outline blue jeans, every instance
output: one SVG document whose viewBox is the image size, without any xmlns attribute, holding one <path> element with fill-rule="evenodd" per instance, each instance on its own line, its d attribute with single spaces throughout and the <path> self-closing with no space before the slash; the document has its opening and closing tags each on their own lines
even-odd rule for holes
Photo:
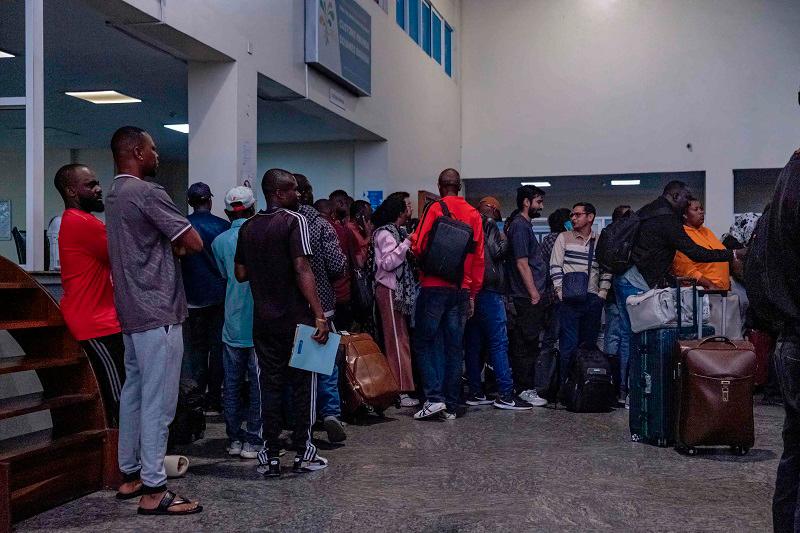
<svg viewBox="0 0 800 533">
<path fill-rule="evenodd" d="M 601 325 L 601 318 L 604 301 L 598 296 L 591 293 L 587 295 L 586 301 L 581 303 L 561 302 L 559 306 L 559 316 L 560 332 L 559 336 L 560 358 L 560 378 L 562 385 L 566 380 L 569 374 L 570 366 L 577 350 L 580 345 L 586 343 L 596 345 Z"/>
<path fill-rule="evenodd" d="M 226 426 L 226 431 L 229 441 L 247 442 L 253 445 L 260 446 L 264 444 L 261 432 L 261 395 L 258 364 L 256 356 L 253 348 L 243 348 L 235 347 L 224 344 L 223 349 L 224 382 L 223 397 L 223 413 Z M 242 407 L 240 390 L 246 374 L 249 381 L 249 405 Z M 245 417 L 246 417 L 246 430 L 240 428 Z"/>
<path fill-rule="evenodd" d="M 460 402 L 460 391 L 464 352 L 463 340 L 469 302 L 468 291 L 454 288 L 438 287 L 423 287 L 420 291 L 416 307 L 415 347 L 420 367 L 425 395 L 429 402 L 444 402 L 451 412 L 457 408 Z"/>
<path fill-rule="evenodd" d="M 176 411 L 183 353 L 182 326 L 178 324 L 166 327 L 159 327 L 141 332 L 123 335 L 126 378 L 120 398 L 120 415 L 118 449 L 118 460 L 120 471 L 125 475 L 131 475 L 139 471 L 146 492 L 153 493 L 165 489 L 167 478 L 164 464 L 170 423 L 173 419 Z"/>
<path fill-rule="evenodd" d="M 607 301 L 605 307 L 605 316 L 606 322 L 605 326 L 604 345 L 603 349 L 605 353 L 612 355 L 618 355 L 621 333 L 621 310 L 615 296 L 613 301 Z"/>
<path fill-rule="evenodd" d="M 317 395 L 319 414 L 322 419 L 329 416 L 334 416 L 338 418 L 341 416 L 341 402 L 339 388 L 338 389 L 339 373 L 338 365 L 334 364 L 332 375 L 317 374 Z"/>
<path fill-rule="evenodd" d="M 620 362 L 620 392 L 624 393 L 629 390 L 628 383 L 629 366 L 631 347 L 635 340 L 635 336 L 632 331 L 630 319 L 625 303 L 628 297 L 646 292 L 647 288 L 642 287 L 643 280 L 637 269 L 633 266 L 629 271 L 622 275 L 614 277 L 613 283 L 618 307 L 620 311 L 619 332 L 619 345 L 618 354 Z"/>
<path fill-rule="evenodd" d="M 465 360 L 470 394 L 479 396 L 484 394 L 481 382 L 481 353 L 483 346 L 487 348 L 490 362 L 494 371 L 500 396 L 504 397 L 513 393 L 513 384 L 508 357 L 507 319 L 505 308 L 505 303 L 501 294 L 491 291 L 483 290 L 478 293 L 475 302 L 475 314 L 467 323 L 465 331 Z"/>
<path fill-rule="evenodd" d="M 785 408 L 785 420 L 783 430 L 783 441 L 784 449 L 778 466 L 772 507 L 774 532 L 796 532 L 800 524 L 800 494 L 797 487 L 800 482 L 800 337 L 793 335 L 782 335 L 778 340 L 774 353 L 773 366 L 780 386 Z"/>
</svg>

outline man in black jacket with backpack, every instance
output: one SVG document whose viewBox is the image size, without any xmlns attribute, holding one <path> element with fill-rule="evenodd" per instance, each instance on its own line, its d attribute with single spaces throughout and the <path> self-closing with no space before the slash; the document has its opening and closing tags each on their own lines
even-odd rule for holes
<svg viewBox="0 0 800 533">
<path fill-rule="evenodd" d="M 681 216 L 693 197 L 690 189 L 685 182 L 671 181 L 665 187 L 661 196 L 635 213 L 629 220 L 638 220 L 638 231 L 630 257 L 630 268 L 621 275 L 615 276 L 613 286 L 621 314 L 619 351 L 621 396 L 628 391 L 628 369 L 632 336 L 631 324 L 625 303 L 629 296 L 640 294 L 651 289 L 669 285 L 668 281 L 669 273 L 676 251 L 680 251 L 694 261 L 704 263 L 737 260 L 742 251 L 720 250 L 710 250 L 697 245 L 684 231 Z"/>
<path fill-rule="evenodd" d="M 776 532 L 796 532 L 800 524 L 798 504 L 800 477 L 800 288 L 800 271 L 796 268 L 800 261 L 800 150 L 797 150 L 779 176 L 769 211 L 763 215 L 768 218 L 766 232 L 757 227 L 754 233 L 754 240 L 766 238 L 766 256 L 759 290 L 767 292 L 768 312 L 781 320 L 781 332 L 774 352 L 774 365 L 784 401 L 786 416 L 783 431 L 784 450 L 778 467 L 773 504 L 773 525 Z M 749 257 L 745 277 L 751 278 Z M 752 248 L 761 248 L 755 241 Z"/>
</svg>

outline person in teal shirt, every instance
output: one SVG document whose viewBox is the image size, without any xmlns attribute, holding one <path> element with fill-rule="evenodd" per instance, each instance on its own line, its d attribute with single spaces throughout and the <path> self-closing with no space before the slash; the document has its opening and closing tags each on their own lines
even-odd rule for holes
<svg viewBox="0 0 800 533">
<path fill-rule="evenodd" d="M 239 186 L 229 190 L 225 197 L 226 214 L 231 221 L 231 228 L 217 236 L 212 243 L 212 251 L 219 270 L 226 282 L 224 324 L 222 335 L 224 379 L 223 398 L 223 412 L 228 440 L 227 452 L 232 456 L 254 459 L 263 448 L 261 408 L 261 397 L 258 365 L 253 342 L 253 301 L 249 282 L 239 283 L 234 274 L 234 258 L 240 229 L 246 220 L 255 215 L 255 199 L 251 188 Z M 246 410 L 246 429 L 241 428 L 244 413 L 240 391 L 246 376 L 249 382 L 249 404 Z"/>
</svg>

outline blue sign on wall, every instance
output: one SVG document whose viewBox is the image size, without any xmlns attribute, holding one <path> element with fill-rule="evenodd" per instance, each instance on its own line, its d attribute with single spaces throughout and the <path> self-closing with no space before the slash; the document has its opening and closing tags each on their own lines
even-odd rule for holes
<svg viewBox="0 0 800 533">
<path fill-rule="evenodd" d="M 359 95 L 368 96 L 371 92 L 371 16 L 354 0 L 306 0 L 305 14 L 306 32 L 305 55 L 306 63 L 334 79 Z"/>
</svg>

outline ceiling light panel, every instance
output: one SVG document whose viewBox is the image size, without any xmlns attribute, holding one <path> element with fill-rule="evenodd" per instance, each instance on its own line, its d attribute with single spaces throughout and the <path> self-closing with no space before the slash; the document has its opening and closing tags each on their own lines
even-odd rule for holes
<svg viewBox="0 0 800 533">
<path fill-rule="evenodd" d="M 0 51 L 0 59 L 11 58 L 15 57 L 15 55 L 9 52 L 8 52 L 1 50 Z"/>
<path fill-rule="evenodd" d="M 168 129 L 176 131 L 181 133 L 188 134 L 189 132 L 189 124 L 165 124 L 164 127 Z"/>
<path fill-rule="evenodd" d="M 64 94 L 77 98 L 96 104 L 119 104 L 140 103 L 142 100 L 111 90 L 104 90 L 100 91 L 91 91 L 67 92 Z"/>
<path fill-rule="evenodd" d="M 524 186 L 547 187 L 550 187 L 552 183 L 548 182 L 521 182 L 521 185 Z"/>
<path fill-rule="evenodd" d="M 636 179 L 637 180 L 611 180 L 611 185 L 614 186 L 636 186 L 640 185 L 640 180 Z"/>
</svg>

